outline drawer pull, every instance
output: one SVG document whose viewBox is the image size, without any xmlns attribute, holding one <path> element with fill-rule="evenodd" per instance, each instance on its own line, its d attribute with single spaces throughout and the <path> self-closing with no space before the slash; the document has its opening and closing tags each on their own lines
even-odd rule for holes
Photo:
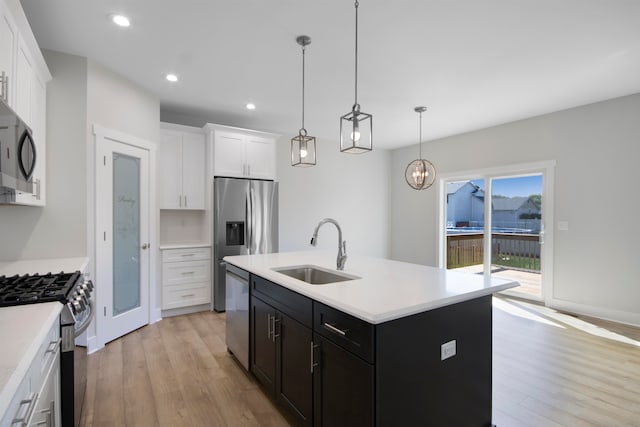
<svg viewBox="0 0 640 427">
<path fill-rule="evenodd" d="M 346 336 L 346 332 L 348 332 L 337 328 L 334 326 L 326 322 L 324 322 L 323 326 L 333 332 L 338 334 L 342 336 Z"/>
<path fill-rule="evenodd" d="M 196 273 L 193 271 L 188 271 L 186 272 L 182 272 L 181 275 L 191 275 Z"/>
<path fill-rule="evenodd" d="M 196 295 L 194 294 L 185 294 L 187 295 L 182 295 L 182 298 L 194 297 Z"/>
<path fill-rule="evenodd" d="M 181 254 L 182 257 L 191 257 L 197 255 L 194 253 L 189 253 L 185 254 Z"/>
</svg>

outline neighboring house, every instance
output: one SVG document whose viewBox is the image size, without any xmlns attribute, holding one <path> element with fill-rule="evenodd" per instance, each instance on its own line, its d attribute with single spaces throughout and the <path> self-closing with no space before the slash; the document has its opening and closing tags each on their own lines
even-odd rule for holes
<svg viewBox="0 0 640 427">
<path fill-rule="evenodd" d="M 470 181 L 464 182 L 455 182 L 447 184 L 447 227 L 453 227 L 476 226 L 482 227 L 484 223 L 484 191 Z"/>
<path fill-rule="evenodd" d="M 518 228 L 526 228 L 525 224 L 530 224 L 535 220 L 539 220 L 541 212 L 540 207 L 529 197 L 494 197 L 492 203 L 492 222 L 495 227 Z"/>
<path fill-rule="evenodd" d="M 485 195 L 484 191 L 470 181 L 447 183 L 447 227 L 484 227 L 484 209 Z M 493 227 L 504 228 L 522 228 L 539 231 L 541 208 L 531 197 L 505 197 L 493 196 L 492 201 L 492 221 Z"/>
</svg>

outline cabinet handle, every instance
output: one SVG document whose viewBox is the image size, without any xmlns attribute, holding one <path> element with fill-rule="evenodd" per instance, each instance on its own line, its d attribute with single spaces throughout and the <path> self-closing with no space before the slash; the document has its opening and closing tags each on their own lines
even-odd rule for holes
<svg viewBox="0 0 640 427">
<path fill-rule="evenodd" d="M 37 200 L 40 200 L 41 196 L 40 195 L 40 180 L 38 177 L 33 184 L 33 188 L 34 186 L 36 189 L 35 194 L 31 195 Z"/>
<path fill-rule="evenodd" d="M 48 347 L 45 353 L 56 353 L 61 344 L 61 340 L 60 338 L 58 339 L 50 342 Z"/>
<path fill-rule="evenodd" d="M 337 328 L 334 326 L 324 321 L 323 326 L 333 332 L 338 334 L 342 336 L 346 336 L 346 332 L 348 332 Z"/>
<path fill-rule="evenodd" d="M 184 204 L 185 206 L 183 207 L 187 208 L 188 206 L 187 200 L 187 196 L 185 194 L 184 199 Z"/>
<path fill-rule="evenodd" d="M 194 294 L 185 294 L 187 295 L 182 295 L 183 298 L 193 297 L 196 295 Z"/>
<path fill-rule="evenodd" d="M 315 351 L 314 350 L 320 346 L 318 345 L 314 345 L 313 341 L 311 341 L 310 344 L 310 373 L 313 374 L 314 372 L 314 367 L 318 366 L 318 363 L 315 363 L 314 356 Z"/>
<path fill-rule="evenodd" d="M 275 317 L 277 316 L 273 316 L 273 332 L 272 337 L 272 339 L 274 343 L 279 336 L 280 338 L 280 334 L 275 332 L 277 328 L 276 326 L 277 322 L 279 322 L 282 320 L 278 318 Z"/>
<path fill-rule="evenodd" d="M 179 207 L 182 207 L 182 195 L 179 195 Z"/>
<path fill-rule="evenodd" d="M 182 272 L 181 275 L 191 275 L 196 273 L 193 271 L 189 271 L 187 272 Z"/>
<path fill-rule="evenodd" d="M 250 176 L 251 174 L 250 166 L 252 165 L 248 164 L 247 165 L 247 175 Z"/>
<path fill-rule="evenodd" d="M 0 96 L 7 104 L 8 102 L 8 77 L 4 71 L 0 74 Z"/>
<path fill-rule="evenodd" d="M 38 395 L 37 393 L 31 393 L 28 398 L 20 401 L 19 409 L 16 418 L 12 419 L 12 424 L 19 424 L 24 426 L 27 425 L 27 422 L 31 416 L 31 414 L 34 410 Z"/>
<path fill-rule="evenodd" d="M 185 254 L 181 254 L 182 257 L 190 257 L 195 256 L 195 253 L 189 253 Z"/>
<path fill-rule="evenodd" d="M 267 314 L 268 320 L 267 324 L 268 328 L 268 333 L 267 338 L 270 339 L 272 332 L 272 327 L 271 316 L 268 312 Z"/>
</svg>

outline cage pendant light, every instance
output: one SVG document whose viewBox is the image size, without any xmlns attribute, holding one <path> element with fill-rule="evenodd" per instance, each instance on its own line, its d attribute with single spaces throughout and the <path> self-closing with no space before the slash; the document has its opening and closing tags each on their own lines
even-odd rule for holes
<svg viewBox="0 0 640 427">
<path fill-rule="evenodd" d="M 360 106 L 357 99 L 358 55 L 358 10 L 359 4 L 357 0 L 355 2 L 355 101 L 351 111 L 340 118 L 340 148 L 341 152 L 352 153 L 357 154 L 367 152 L 372 150 L 372 115 L 360 111 Z"/>
<path fill-rule="evenodd" d="M 308 167 L 316 164 L 316 138 L 312 136 L 308 136 L 304 125 L 305 97 L 305 49 L 311 42 L 310 36 L 302 35 L 296 38 L 296 42 L 302 47 L 302 125 L 297 136 L 291 138 L 291 166 Z"/>
<path fill-rule="evenodd" d="M 420 145 L 419 158 L 411 162 L 407 167 L 405 173 L 405 177 L 406 181 L 410 187 L 416 190 L 423 190 L 432 186 L 435 180 L 436 174 L 435 166 L 429 161 L 422 158 L 422 134 L 422 113 L 426 111 L 428 107 L 420 106 L 413 109 L 420 114 Z"/>
</svg>

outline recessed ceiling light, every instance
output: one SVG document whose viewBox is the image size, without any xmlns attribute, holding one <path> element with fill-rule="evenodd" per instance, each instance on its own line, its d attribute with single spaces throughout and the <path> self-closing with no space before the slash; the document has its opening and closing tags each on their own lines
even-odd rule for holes
<svg viewBox="0 0 640 427">
<path fill-rule="evenodd" d="M 165 76 L 166 80 L 167 80 L 171 82 L 176 82 L 178 81 L 178 77 L 174 74 L 168 74 Z"/>
<path fill-rule="evenodd" d="M 114 15 L 110 15 L 111 20 L 117 25 L 123 27 L 129 27 L 130 23 L 129 19 L 125 16 L 117 14 L 112 14 Z"/>
<path fill-rule="evenodd" d="M 249 110 L 255 110 L 256 107 L 255 104 L 251 103 L 247 103 L 249 104 L 246 104 L 246 108 Z"/>
</svg>

